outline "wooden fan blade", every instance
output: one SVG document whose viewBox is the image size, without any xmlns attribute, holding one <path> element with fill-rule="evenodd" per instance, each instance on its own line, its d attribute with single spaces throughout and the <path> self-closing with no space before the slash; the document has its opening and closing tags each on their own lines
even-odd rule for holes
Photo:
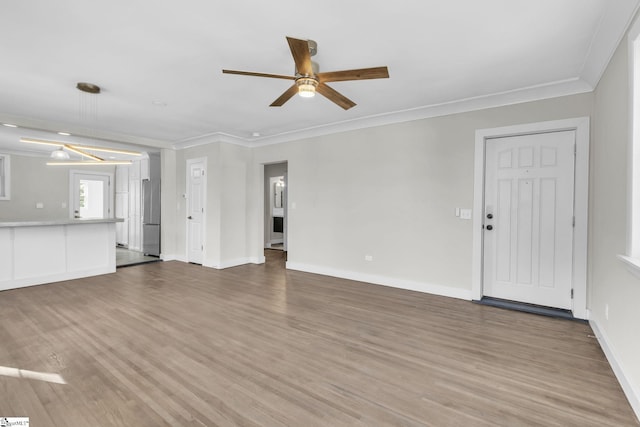
<svg viewBox="0 0 640 427">
<path fill-rule="evenodd" d="M 293 38 L 289 37 L 286 37 L 290 47 L 291 52 L 295 62 L 297 71 L 302 75 L 309 76 L 313 74 L 313 70 L 311 62 L 311 58 L 309 50 L 309 46 L 307 41 Z"/>
<path fill-rule="evenodd" d="M 275 107 L 279 107 L 281 106 L 297 93 L 298 93 L 298 88 L 296 84 L 294 84 L 288 89 L 278 98 L 269 106 Z"/>
<path fill-rule="evenodd" d="M 319 83 L 317 87 L 316 86 L 316 91 L 324 96 L 344 109 L 347 110 L 351 108 L 356 105 L 355 103 L 344 96 L 327 85 L 323 83 Z"/>
<path fill-rule="evenodd" d="M 328 82 L 345 81 L 358 80 L 371 79 L 388 78 L 389 76 L 388 70 L 386 66 L 380 67 L 346 70 L 341 71 L 325 72 L 319 73 L 317 76 L 320 82 Z"/>
<path fill-rule="evenodd" d="M 222 72 L 227 74 L 231 74 L 251 76 L 274 78 L 275 78 L 291 80 L 295 80 L 296 78 L 297 77 L 291 76 L 280 75 L 272 74 L 252 72 L 249 72 L 223 69 Z"/>
</svg>

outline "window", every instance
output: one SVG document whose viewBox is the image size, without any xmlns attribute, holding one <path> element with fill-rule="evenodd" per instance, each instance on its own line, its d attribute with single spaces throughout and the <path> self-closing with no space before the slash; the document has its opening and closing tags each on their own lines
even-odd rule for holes
<svg viewBox="0 0 640 427">
<path fill-rule="evenodd" d="M 627 239 L 627 249 L 625 255 L 619 255 L 620 259 L 627 263 L 633 273 L 640 276 L 640 20 L 631 27 L 628 37 L 629 80 L 631 99 L 629 111 L 630 129 L 629 145 L 628 186 Z"/>
<path fill-rule="evenodd" d="M 0 154 L 0 200 L 10 200 L 10 160 L 9 155 L 5 154 Z"/>
</svg>

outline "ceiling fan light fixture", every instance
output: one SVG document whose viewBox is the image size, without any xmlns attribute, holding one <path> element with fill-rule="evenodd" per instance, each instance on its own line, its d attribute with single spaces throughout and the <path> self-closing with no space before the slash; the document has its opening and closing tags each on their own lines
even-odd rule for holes
<svg viewBox="0 0 640 427">
<path fill-rule="evenodd" d="M 65 151 L 64 150 L 62 146 L 58 149 L 53 151 L 50 156 L 52 159 L 59 160 L 68 160 L 70 159 L 70 155 Z"/>
<path fill-rule="evenodd" d="M 301 97 L 308 98 L 315 96 L 316 90 L 317 84 L 318 86 L 318 81 L 312 78 L 299 78 L 296 82 L 298 89 L 298 93 Z"/>
</svg>

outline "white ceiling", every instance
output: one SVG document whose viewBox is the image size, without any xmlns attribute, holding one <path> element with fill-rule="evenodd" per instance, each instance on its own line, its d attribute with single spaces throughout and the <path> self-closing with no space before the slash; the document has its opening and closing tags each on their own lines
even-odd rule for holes
<svg viewBox="0 0 640 427">
<path fill-rule="evenodd" d="M 311 134 L 328 132 L 593 90 L 635 12 L 640 0 L 402 0 L 398 1 L 328 0 L 318 2 L 246 0 L 230 1 L 192 0 L 184 3 L 171 0 L 11 0 L 3 2 L 0 20 L 0 122 L 20 125 L 19 130 L 0 127 L 0 150 L 26 150 L 17 140 L 21 136 L 44 137 L 48 134 L 31 130 L 60 131 L 157 148 L 186 146 L 208 141 L 225 140 L 251 145 L 281 141 Z M 292 75 L 294 67 L 285 36 L 317 40 L 318 52 L 314 59 L 323 71 L 388 65 L 390 78 L 329 84 L 358 104 L 347 112 L 319 95 L 309 100 L 295 97 L 278 109 L 268 105 L 290 86 L 291 81 L 221 74 L 222 68 Z M 96 109 L 88 120 L 86 100 L 74 86 L 81 81 L 97 84 L 103 89 L 90 103 Z M 65 139 L 54 133 L 48 138 Z M 115 145 L 108 141 L 98 141 L 103 145 Z"/>
</svg>

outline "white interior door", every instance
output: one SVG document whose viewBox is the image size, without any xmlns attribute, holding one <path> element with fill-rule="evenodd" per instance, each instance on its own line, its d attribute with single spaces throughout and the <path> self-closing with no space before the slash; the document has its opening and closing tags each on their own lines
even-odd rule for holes
<svg viewBox="0 0 640 427">
<path fill-rule="evenodd" d="M 483 295 L 492 297 L 564 309 L 571 309 L 573 262 L 575 130 L 497 138 L 486 141 L 484 229 Z"/>
<path fill-rule="evenodd" d="M 188 262 L 199 264 L 203 264 L 204 238 L 204 211 L 206 190 L 205 165 L 207 160 L 201 159 L 187 160 L 187 254 Z"/>
<path fill-rule="evenodd" d="M 72 217 L 78 219 L 86 219 L 107 218 L 111 217 L 111 201 L 113 197 L 111 185 L 111 174 L 92 173 L 94 172 L 84 173 L 75 171 L 71 171 L 70 179 L 71 183 L 70 199 L 70 205 L 72 208 Z"/>
</svg>

